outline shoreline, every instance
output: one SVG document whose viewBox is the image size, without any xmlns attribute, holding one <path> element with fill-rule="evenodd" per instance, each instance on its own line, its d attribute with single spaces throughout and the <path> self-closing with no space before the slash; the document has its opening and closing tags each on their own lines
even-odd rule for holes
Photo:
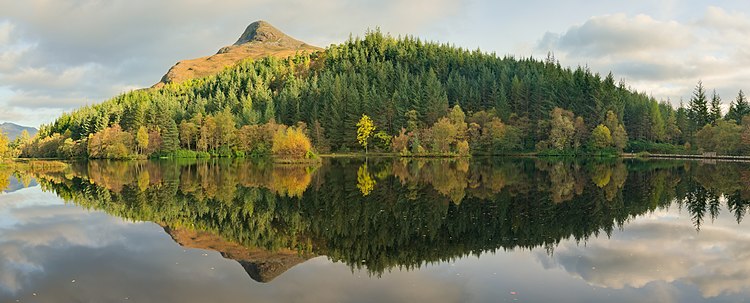
<svg viewBox="0 0 750 303">
<path fill-rule="evenodd" d="M 483 154 L 466 156 L 440 155 L 402 156 L 396 153 L 334 153 L 318 154 L 318 160 L 308 159 L 298 160 L 291 160 L 282 158 L 268 157 L 268 159 L 276 163 L 310 163 L 319 162 L 320 158 L 392 158 L 415 159 L 463 159 L 493 157 L 501 157 L 516 158 L 521 157 L 554 158 L 595 158 L 608 157 L 610 156 L 586 155 L 562 155 L 542 154 L 535 152 L 495 155 L 489 155 Z M 750 155 L 746 156 L 716 155 L 690 154 L 650 154 L 628 153 L 622 153 L 610 158 L 635 159 L 647 159 L 652 158 L 686 160 L 684 159 L 703 160 L 711 160 L 734 161 L 750 162 Z M 158 160 L 163 160 L 159 158 L 147 159 L 109 159 L 67 158 L 6 158 L 0 160 L 0 165 L 14 163 L 25 163 L 36 161 L 50 162 L 55 161 L 63 162 L 78 161 L 101 160 L 119 161 Z M 198 158 L 175 158 L 171 160 L 184 159 L 200 159 Z M 212 157 L 207 159 L 220 159 Z M 234 159 L 234 157 L 229 157 L 228 159 Z"/>
<path fill-rule="evenodd" d="M 676 159 L 683 160 L 687 159 L 698 160 L 716 160 L 727 161 L 746 162 L 750 162 L 750 156 L 741 156 L 719 155 L 688 154 L 651 154 L 641 155 L 629 153 L 623 153 L 620 157 L 627 158 L 649 158 L 672 159 Z"/>
</svg>

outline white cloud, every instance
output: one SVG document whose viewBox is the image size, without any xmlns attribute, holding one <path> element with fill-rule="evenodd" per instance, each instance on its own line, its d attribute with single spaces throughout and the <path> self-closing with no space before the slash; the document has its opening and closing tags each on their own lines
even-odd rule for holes
<svg viewBox="0 0 750 303">
<path fill-rule="evenodd" d="M 593 70 L 603 74 L 611 71 L 635 89 L 651 94 L 660 99 L 670 99 L 676 103 L 681 98 L 688 98 L 699 79 L 710 89 L 715 89 L 723 96 L 726 103 L 745 85 L 750 82 L 750 70 L 741 67 L 750 64 L 750 43 L 745 37 L 750 28 L 750 18 L 743 13 L 729 12 L 717 7 L 709 7 L 701 18 L 686 21 L 658 20 L 643 14 L 632 16 L 620 14 L 597 16 L 591 18 L 581 25 L 573 26 L 562 34 L 548 33 L 537 43 L 537 51 L 541 52 L 553 51 L 564 65 L 587 65 Z"/>
<path fill-rule="evenodd" d="M 72 88 L 78 85 L 84 80 L 86 76 L 90 76 L 91 71 L 96 69 L 96 65 L 92 64 L 86 64 L 88 65 L 68 67 L 56 72 L 44 67 L 37 68 L 33 67 L 23 67 L 12 73 L 0 78 L 5 82 L 12 83 L 12 87 L 16 88 L 20 88 L 24 90 L 42 85 L 52 88 Z"/>
<path fill-rule="evenodd" d="M 0 46 L 10 43 L 11 38 L 11 34 L 14 28 L 14 25 L 8 21 L 5 21 L 0 23 Z"/>
<path fill-rule="evenodd" d="M 716 30 L 719 32 L 724 32 L 728 30 L 737 31 L 745 34 L 750 28 L 750 19 L 746 14 L 739 12 L 728 12 L 722 8 L 713 6 L 707 8 L 704 18 L 696 23 L 698 24 Z"/>
<path fill-rule="evenodd" d="M 599 57 L 614 56 L 622 54 L 647 54 L 653 51 L 667 48 L 672 49 L 687 46 L 694 39 L 688 27 L 673 21 L 658 21 L 646 15 L 640 15 L 629 17 L 623 14 L 594 16 L 582 25 L 572 27 L 563 35 L 547 34 L 542 45 L 553 46 L 574 55 Z"/>
</svg>

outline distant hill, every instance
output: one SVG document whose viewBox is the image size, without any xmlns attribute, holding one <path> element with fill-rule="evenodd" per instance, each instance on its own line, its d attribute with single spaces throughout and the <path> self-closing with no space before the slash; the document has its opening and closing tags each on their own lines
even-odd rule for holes
<svg viewBox="0 0 750 303">
<path fill-rule="evenodd" d="M 8 122 L 0 123 L 0 132 L 5 133 L 6 135 L 11 141 L 20 136 L 23 130 L 26 130 L 29 134 L 31 138 L 36 135 L 38 131 L 36 128 L 30 127 L 26 127 L 15 124 Z"/>
<path fill-rule="evenodd" d="M 321 51 L 321 48 L 304 43 L 289 36 L 274 27 L 270 23 L 263 21 L 257 21 L 250 24 L 234 44 L 220 49 L 215 55 L 193 59 L 184 60 L 179 62 L 171 68 L 154 87 L 160 87 L 167 83 L 178 83 L 190 79 L 203 77 L 215 74 L 245 59 L 251 58 L 256 59 L 269 56 L 284 58 L 301 51 L 312 52 Z"/>
</svg>

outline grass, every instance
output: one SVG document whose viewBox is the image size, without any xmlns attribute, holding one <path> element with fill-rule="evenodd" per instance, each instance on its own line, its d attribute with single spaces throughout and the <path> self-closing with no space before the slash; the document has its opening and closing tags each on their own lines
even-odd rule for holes
<svg viewBox="0 0 750 303">
<path fill-rule="evenodd" d="M 64 169 L 68 167 L 67 163 L 57 160 L 50 160 L 28 159 L 2 159 L 0 162 L 0 168 L 15 170 L 22 170 L 45 171 L 59 171 Z"/>
</svg>

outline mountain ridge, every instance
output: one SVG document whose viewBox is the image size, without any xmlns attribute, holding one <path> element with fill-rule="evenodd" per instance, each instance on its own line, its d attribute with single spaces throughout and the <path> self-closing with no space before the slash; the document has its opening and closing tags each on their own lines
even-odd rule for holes
<svg viewBox="0 0 750 303">
<path fill-rule="evenodd" d="M 159 88 L 168 83 L 180 83 L 190 79 L 206 77 L 217 73 L 246 59 L 256 59 L 269 56 L 281 58 L 291 56 L 298 52 L 313 52 L 322 51 L 323 49 L 306 43 L 291 37 L 282 32 L 266 21 L 261 20 L 250 23 L 234 44 L 220 48 L 216 54 L 200 58 L 181 60 L 171 67 L 168 71 L 154 87 Z"/>
<path fill-rule="evenodd" d="M 23 126 L 10 122 L 4 122 L 0 124 L 0 133 L 4 133 L 8 138 L 11 141 L 15 140 L 18 136 L 20 136 L 25 129 L 28 133 L 31 138 L 36 135 L 39 129 L 32 127 Z"/>
</svg>

